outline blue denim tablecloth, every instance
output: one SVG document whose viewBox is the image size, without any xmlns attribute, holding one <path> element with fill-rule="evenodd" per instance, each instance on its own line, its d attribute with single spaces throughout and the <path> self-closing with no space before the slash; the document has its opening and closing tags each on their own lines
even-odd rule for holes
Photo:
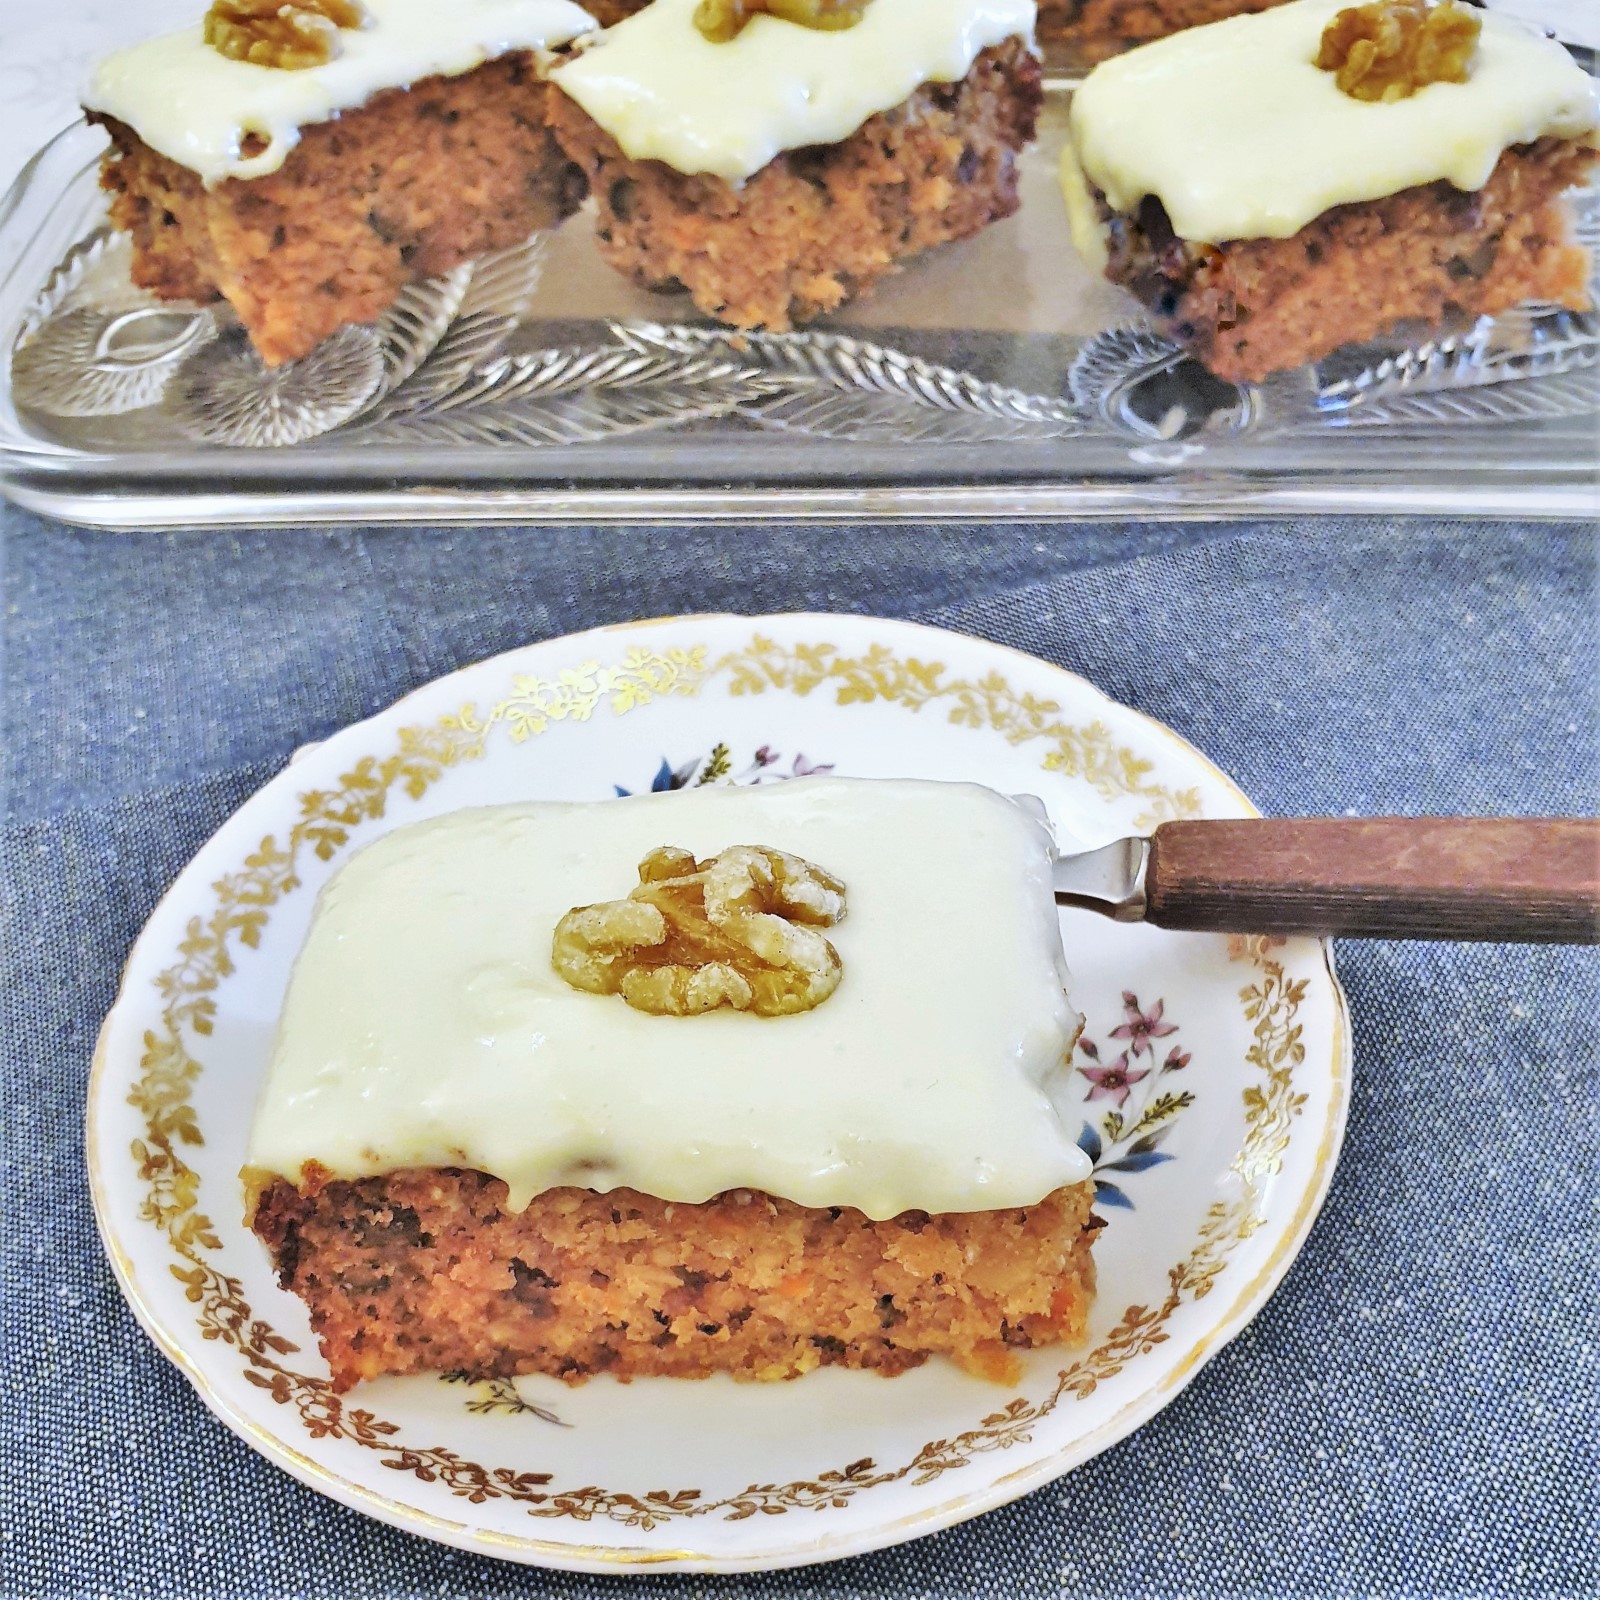
<svg viewBox="0 0 1600 1600">
<path fill-rule="evenodd" d="M 443 671 L 513 645 L 608 621 L 692 610 L 846 609 L 916 617 L 992 637 L 1059 661 L 1189 736 L 1270 812 L 1594 812 L 1597 798 L 1596 554 L 1593 528 L 1364 522 L 1165 528 L 276 531 L 129 537 L 70 531 L 0 507 L 4 568 L 0 1039 L 5 1129 L 0 1588 L 6 1596 L 669 1596 L 978 1597 L 1600 1593 L 1596 1419 L 1596 1071 L 1600 969 L 1589 951 L 1366 944 L 1340 951 L 1355 1022 L 1357 1072 L 1349 1139 L 1327 1206 L 1301 1259 L 1257 1322 L 1152 1423 L 1061 1483 L 966 1526 L 868 1559 L 751 1579 L 598 1579 L 540 1572 L 455 1553 L 363 1519 L 296 1484 L 223 1429 L 135 1326 L 101 1257 L 82 1173 L 82 1103 L 92 1041 L 126 949 L 157 897 L 208 833 L 302 743 L 372 711 Z"/>
</svg>

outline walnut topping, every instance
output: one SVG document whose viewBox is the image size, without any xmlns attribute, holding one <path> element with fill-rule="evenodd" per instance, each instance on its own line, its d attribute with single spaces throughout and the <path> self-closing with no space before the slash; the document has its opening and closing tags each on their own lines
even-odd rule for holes
<svg viewBox="0 0 1600 1600">
<path fill-rule="evenodd" d="M 835 31 L 851 27 L 860 21 L 870 0 L 700 0 L 693 17 L 695 28 L 711 43 L 725 43 L 737 37 L 755 14 L 763 12 L 796 24 L 821 31 Z"/>
<path fill-rule="evenodd" d="M 1431 5 L 1428 0 L 1381 0 L 1339 11 L 1323 31 L 1315 66 L 1335 73 L 1339 90 L 1361 101 L 1394 101 L 1408 96 L 1434 82 L 1464 83 L 1481 29 L 1479 14 L 1450 0 Z"/>
<path fill-rule="evenodd" d="M 257 65 L 295 71 L 325 63 L 339 54 L 338 30 L 361 28 L 367 16 L 359 0 L 214 0 L 204 20 L 204 41 L 225 57 Z"/>
<path fill-rule="evenodd" d="M 836 949 L 815 929 L 835 925 L 845 914 L 845 885 L 825 870 L 792 854 L 760 846 L 737 846 L 701 863 L 688 851 L 666 845 L 650 853 L 639 866 L 639 884 L 627 898 L 569 910 L 555 929 L 552 957 L 555 970 L 573 987 L 600 994 L 619 994 L 634 1008 L 658 1014 L 693 1015 L 725 1005 L 767 1017 L 801 1012 L 823 1003 L 839 985 L 843 969 Z"/>
</svg>

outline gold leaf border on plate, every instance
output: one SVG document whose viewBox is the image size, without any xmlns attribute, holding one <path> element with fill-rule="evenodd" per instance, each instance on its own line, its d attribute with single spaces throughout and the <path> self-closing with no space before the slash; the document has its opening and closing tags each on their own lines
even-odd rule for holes
<svg viewBox="0 0 1600 1600">
<path fill-rule="evenodd" d="M 273 907 L 303 885 L 298 869 L 307 852 L 325 862 L 346 845 L 356 825 L 383 818 L 392 792 L 419 799 L 451 766 L 482 758 L 495 731 L 520 744 L 561 721 L 587 721 L 602 705 L 617 715 L 725 678 L 731 695 L 832 690 L 838 706 L 886 702 L 917 712 L 938 704 L 953 725 L 997 731 L 1013 745 L 1044 741 L 1043 770 L 1088 783 L 1102 798 L 1143 800 L 1139 828 L 1201 811 L 1197 790 L 1174 791 L 1151 780 L 1152 763 L 1117 743 L 1103 722 L 1070 725 L 1056 701 L 1015 690 L 998 671 L 975 679 L 949 678 L 943 666 L 876 645 L 853 657 L 828 644 L 783 645 L 757 634 L 746 647 L 709 662 L 707 646 L 657 651 L 635 647 L 613 666 L 592 660 L 549 679 L 518 673 L 507 696 L 482 713 L 471 703 L 427 726 L 402 728 L 390 754 L 362 756 L 330 789 L 301 792 L 298 818 L 283 845 L 270 836 L 216 883 L 210 916 L 190 918 L 173 962 L 155 980 L 162 1003 L 160 1028 L 145 1032 L 139 1075 L 128 1097 L 145 1124 L 130 1150 L 144 1188 L 137 1216 L 163 1233 L 203 1339 L 229 1345 L 243 1357 L 245 1379 L 294 1411 L 311 1439 L 340 1439 L 380 1453 L 381 1464 L 477 1504 L 496 1499 L 519 1503 L 534 1517 L 608 1521 L 644 1530 L 675 1520 L 720 1514 L 730 1522 L 756 1515 L 843 1507 L 864 1490 L 908 1480 L 919 1487 L 969 1465 L 975 1457 L 1030 1441 L 1032 1429 L 1067 1399 L 1084 1399 L 1134 1359 L 1168 1339 L 1168 1323 L 1182 1303 L 1206 1296 L 1234 1250 L 1262 1223 L 1264 1184 L 1278 1169 L 1305 1098 L 1293 1081 L 1306 1052 L 1296 1018 L 1308 981 L 1288 979 L 1268 940 L 1235 938 L 1228 953 L 1256 974 L 1237 996 L 1254 1033 L 1246 1063 L 1260 1076 L 1243 1092 L 1245 1135 L 1232 1167 L 1238 1191 L 1207 1210 L 1194 1249 L 1167 1272 L 1167 1293 L 1158 1305 L 1131 1305 L 1097 1347 L 1062 1370 L 1041 1400 L 1016 1397 L 954 1438 L 929 1441 L 902 1465 L 881 1469 L 869 1457 L 791 1484 L 754 1484 L 733 1495 L 708 1500 L 699 1489 L 655 1490 L 638 1496 L 591 1486 L 552 1490 L 552 1474 L 479 1465 L 446 1448 L 406 1445 L 397 1425 L 335 1396 L 328 1381 L 284 1364 L 299 1348 L 254 1314 L 238 1281 L 207 1260 L 222 1244 L 200 1204 L 199 1177 L 180 1152 L 204 1142 L 190 1095 L 202 1067 L 183 1037 L 212 1033 L 217 987 L 235 971 L 234 947 L 255 948 Z"/>
</svg>

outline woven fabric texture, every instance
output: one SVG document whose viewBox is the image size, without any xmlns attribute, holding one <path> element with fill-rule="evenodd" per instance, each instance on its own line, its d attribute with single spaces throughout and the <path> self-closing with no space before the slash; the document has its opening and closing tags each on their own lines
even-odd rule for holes
<svg viewBox="0 0 1600 1600">
<path fill-rule="evenodd" d="M 366 1520 L 298 1485 L 226 1431 L 133 1323 L 97 1243 L 82 1167 L 82 1109 L 91 1048 L 127 948 L 159 895 L 210 831 L 303 744 L 376 709 L 440 673 L 508 647 L 609 621 L 685 611 L 835 609 L 921 618 L 1042 654 L 1168 723 L 1219 762 L 1267 812 L 1594 813 L 1600 779 L 1593 529 L 1363 522 L 1106 529 L 522 529 L 245 532 L 128 537 L 71 531 L 0 506 L 4 590 L 0 871 L 0 1088 L 4 1109 L 0 1593 L 6 1596 L 347 1597 L 611 1596 L 1022 1600 L 1199 1596 L 1576 1595 L 1600 1593 L 1595 1187 L 1600 964 L 1585 950 L 1358 943 L 1339 950 L 1356 1030 L 1355 1096 L 1346 1148 L 1325 1211 L 1288 1279 L 1249 1329 L 1153 1422 L 1056 1485 L 962 1527 L 867 1559 L 761 1577 L 603 1579 L 538 1571 L 457 1553 Z"/>
</svg>

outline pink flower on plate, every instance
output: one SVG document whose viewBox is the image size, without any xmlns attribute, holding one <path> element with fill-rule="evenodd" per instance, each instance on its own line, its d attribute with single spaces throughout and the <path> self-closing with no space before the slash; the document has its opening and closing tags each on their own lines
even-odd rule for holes
<svg viewBox="0 0 1600 1600">
<path fill-rule="evenodd" d="M 806 776 L 826 774 L 833 770 L 834 763 L 812 763 L 802 753 L 795 756 L 792 767 L 792 776 L 797 778 Z"/>
<path fill-rule="evenodd" d="M 1131 1053 L 1135 1056 L 1148 1052 L 1154 1054 L 1152 1040 L 1177 1032 L 1176 1025 L 1163 1024 L 1164 1000 L 1158 1000 L 1148 1013 L 1142 1012 L 1136 995 L 1125 990 L 1123 999 L 1126 1021 L 1111 1031 L 1111 1038 L 1128 1040 Z"/>
<path fill-rule="evenodd" d="M 1133 1086 L 1149 1075 L 1149 1069 L 1131 1070 L 1129 1053 L 1125 1052 L 1110 1064 L 1094 1067 L 1083 1067 L 1075 1069 L 1092 1084 L 1088 1097 L 1089 1102 L 1104 1097 L 1113 1099 L 1118 1108 L 1125 1104 Z"/>
<path fill-rule="evenodd" d="M 1179 1047 L 1174 1045 L 1170 1050 L 1163 1064 L 1162 1071 L 1176 1071 L 1181 1070 L 1189 1065 L 1191 1058 L 1189 1053 L 1180 1051 Z"/>
</svg>

